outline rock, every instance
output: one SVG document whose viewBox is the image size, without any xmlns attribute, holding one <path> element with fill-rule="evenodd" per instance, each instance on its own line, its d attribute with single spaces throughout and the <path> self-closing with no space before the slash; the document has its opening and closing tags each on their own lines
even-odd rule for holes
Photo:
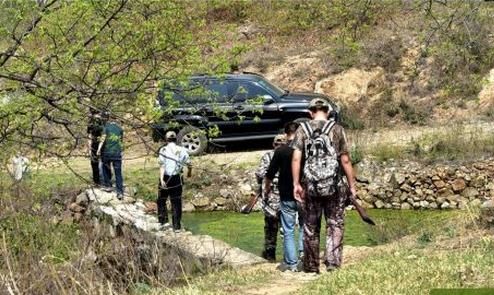
<svg viewBox="0 0 494 295">
<path fill-rule="evenodd" d="M 490 208 L 488 209 L 494 208 L 494 200 L 489 200 L 485 201 L 483 204 L 482 202 L 481 208 L 483 209 Z"/>
<path fill-rule="evenodd" d="M 193 198 L 195 199 L 202 198 L 204 197 L 203 193 L 199 192 L 200 193 L 196 193 Z"/>
<path fill-rule="evenodd" d="M 420 207 L 420 202 L 414 202 L 412 205 L 414 209 L 419 209 Z"/>
<path fill-rule="evenodd" d="M 402 202 L 403 202 L 407 200 L 409 196 L 408 195 L 407 193 L 403 193 L 402 195 L 401 193 L 400 200 Z"/>
<path fill-rule="evenodd" d="M 400 187 L 401 189 L 402 190 L 409 193 L 410 192 L 413 190 L 411 186 L 407 184 L 404 184 Z"/>
<path fill-rule="evenodd" d="M 203 208 L 208 206 L 209 204 L 210 206 L 210 200 L 206 197 L 203 197 L 199 198 L 194 198 L 196 199 L 192 200 L 192 204 L 197 208 Z"/>
<path fill-rule="evenodd" d="M 445 202 L 441 204 L 440 207 L 442 209 L 448 209 L 450 208 L 450 204 L 447 202 Z"/>
<path fill-rule="evenodd" d="M 452 188 L 455 193 L 459 193 L 463 191 L 466 187 L 466 184 L 464 180 L 462 179 L 455 179 L 452 183 Z"/>
<path fill-rule="evenodd" d="M 155 202 L 148 202 L 150 201 L 144 203 L 145 208 L 144 211 L 144 212 L 148 214 L 157 213 L 157 203 Z"/>
<path fill-rule="evenodd" d="M 73 212 L 76 213 L 80 213 L 85 211 L 86 209 L 86 208 L 81 206 L 74 202 L 70 204 L 68 209 Z"/>
<path fill-rule="evenodd" d="M 429 208 L 429 202 L 428 202 L 424 200 L 422 201 L 420 201 L 420 207 L 425 209 Z"/>
<path fill-rule="evenodd" d="M 385 203 L 384 207 L 387 209 L 391 209 L 392 208 L 392 204 L 388 203 Z"/>
<path fill-rule="evenodd" d="M 239 190 L 242 195 L 250 195 L 252 193 L 252 189 L 250 185 L 247 183 L 243 183 L 239 185 Z"/>
<path fill-rule="evenodd" d="M 404 210 L 408 210 L 412 209 L 412 206 L 408 203 L 402 203 L 401 205 L 401 209 Z"/>
<path fill-rule="evenodd" d="M 482 205 L 482 201 L 479 199 L 474 199 L 469 202 L 469 206 L 476 208 L 481 206 Z"/>
<path fill-rule="evenodd" d="M 182 208 L 183 212 L 191 212 L 195 211 L 195 208 L 193 204 L 189 202 L 185 201 Z"/>
<path fill-rule="evenodd" d="M 478 196 L 479 194 L 478 190 L 475 188 L 471 187 L 467 187 L 462 191 L 461 195 L 465 197 L 465 198 L 472 199 Z"/>
<path fill-rule="evenodd" d="M 455 201 L 451 201 L 449 202 L 450 208 L 457 208 L 458 203 Z"/>
<path fill-rule="evenodd" d="M 445 187 L 446 187 L 446 183 L 444 181 L 440 180 L 436 181 L 434 181 L 434 185 L 437 189 L 441 189 Z"/>
<path fill-rule="evenodd" d="M 435 176 L 432 176 L 431 180 L 434 182 L 441 181 L 441 178 L 437 175 L 433 175 Z"/>
<path fill-rule="evenodd" d="M 485 188 L 491 191 L 494 191 L 494 182 L 491 182 L 487 184 Z"/>
<path fill-rule="evenodd" d="M 378 200 L 374 203 L 375 207 L 375 208 L 380 209 L 381 209 L 386 205 L 380 200 Z"/>
<path fill-rule="evenodd" d="M 222 188 L 219 192 L 220 196 L 226 199 L 227 199 L 231 198 L 233 194 L 228 189 Z"/>
<path fill-rule="evenodd" d="M 132 197 L 126 196 L 124 196 L 121 202 L 125 204 L 134 204 L 136 201 L 136 199 Z"/>
<path fill-rule="evenodd" d="M 82 213 L 78 212 L 74 214 L 73 217 L 73 221 L 79 223 L 82 219 L 84 215 Z"/>
<path fill-rule="evenodd" d="M 73 222 L 73 217 L 70 211 L 66 211 L 62 214 L 61 223 L 61 224 L 68 225 L 72 224 Z"/>
<path fill-rule="evenodd" d="M 482 176 L 478 176 L 474 178 L 470 183 L 471 186 L 477 188 L 481 188 L 485 186 L 486 179 Z"/>
<path fill-rule="evenodd" d="M 432 209 L 437 209 L 438 207 L 437 203 L 433 202 L 431 203 L 429 203 L 429 208 Z"/>
<path fill-rule="evenodd" d="M 395 173 L 391 175 L 391 177 L 390 182 L 394 188 L 399 188 L 405 181 L 405 177 L 403 174 L 397 173 Z"/>
<path fill-rule="evenodd" d="M 112 192 L 106 192 L 102 190 L 98 189 L 96 189 L 86 190 L 89 200 L 97 202 L 99 204 L 103 205 L 107 204 L 113 199 L 116 194 Z"/>
<path fill-rule="evenodd" d="M 225 206 L 227 202 L 227 199 L 222 197 L 218 197 L 214 199 L 214 202 L 219 206 Z"/>
<path fill-rule="evenodd" d="M 77 196 L 75 202 L 76 203 L 81 206 L 86 207 L 89 203 L 89 199 L 86 193 L 84 192 L 78 195 Z"/>
</svg>

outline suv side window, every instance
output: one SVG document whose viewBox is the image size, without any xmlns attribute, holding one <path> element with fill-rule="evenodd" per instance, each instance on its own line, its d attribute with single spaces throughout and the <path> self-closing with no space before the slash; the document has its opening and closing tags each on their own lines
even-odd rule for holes
<svg viewBox="0 0 494 295">
<path fill-rule="evenodd" d="M 205 90 L 207 91 L 207 95 L 211 102 L 215 102 L 220 103 L 226 102 L 228 99 L 228 86 L 226 81 L 214 80 L 208 80 L 205 86 Z"/>
<path fill-rule="evenodd" d="M 243 102 L 249 99 L 252 99 L 264 95 L 270 94 L 265 90 L 258 84 L 256 82 L 242 81 L 232 81 L 229 85 L 229 92 L 231 97 L 234 102 Z"/>
</svg>

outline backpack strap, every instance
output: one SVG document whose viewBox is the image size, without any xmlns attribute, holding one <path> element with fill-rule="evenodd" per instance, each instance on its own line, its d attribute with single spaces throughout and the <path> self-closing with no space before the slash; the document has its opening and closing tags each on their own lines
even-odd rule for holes
<svg viewBox="0 0 494 295">
<path fill-rule="evenodd" d="M 333 120 L 331 120 L 326 122 L 322 129 L 322 134 L 329 134 L 330 130 L 335 126 L 336 122 Z"/>
<path fill-rule="evenodd" d="M 302 129 L 307 137 L 308 138 L 310 138 L 313 132 L 313 130 L 309 123 L 310 122 L 302 122 L 300 126 L 302 127 Z"/>
</svg>

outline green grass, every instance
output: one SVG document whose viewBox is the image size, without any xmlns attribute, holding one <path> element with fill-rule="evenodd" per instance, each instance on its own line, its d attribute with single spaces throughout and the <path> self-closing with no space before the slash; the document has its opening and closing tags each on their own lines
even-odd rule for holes
<svg viewBox="0 0 494 295">
<path fill-rule="evenodd" d="M 347 212 L 345 223 L 345 244 L 355 246 L 371 246 L 389 242 L 406 235 L 416 233 L 426 242 L 430 232 L 442 229 L 447 225 L 447 221 L 454 217 L 457 212 L 449 211 L 411 211 L 389 210 L 370 210 L 369 213 L 377 223 L 377 227 L 372 227 L 362 222 L 355 211 Z M 263 248 L 264 238 L 263 226 L 264 220 L 262 213 L 252 213 L 248 215 L 232 212 L 208 212 L 204 213 L 196 213 L 184 214 L 183 219 L 184 226 L 197 234 L 207 234 L 219 239 L 223 240 L 232 245 L 255 254 L 260 254 Z M 278 253 L 282 253 L 282 241 L 278 238 Z M 324 245 L 324 234 L 320 242 Z M 325 228 L 323 222 L 322 233 Z"/>
<path fill-rule="evenodd" d="M 394 252 L 370 257 L 364 261 L 333 273 L 323 274 L 321 278 L 301 289 L 299 294 L 429 294 L 430 290 L 437 288 L 469 288 L 494 287 L 494 272 L 492 268 L 494 264 L 494 247 L 478 247 L 462 250 L 440 251 L 436 250 L 398 249 Z"/>
</svg>

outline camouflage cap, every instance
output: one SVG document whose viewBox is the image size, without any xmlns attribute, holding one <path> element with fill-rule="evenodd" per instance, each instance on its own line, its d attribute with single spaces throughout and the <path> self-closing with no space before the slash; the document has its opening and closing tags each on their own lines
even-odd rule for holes
<svg viewBox="0 0 494 295">
<path fill-rule="evenodd" d="M 326 99 L 319 97 L 312 99 L 309 104 L 308 108 L 310 109 L 318 107 L 321 108 L 326 107 L 330 110 L 332 110 L 332 108 L 328 101 Z"/>
<path fill-rule="evenodd" d="M 273 141 L 274 144 L 285 144 L 287 140 L 286 141 L 286 136 L 282 134 L 278 134 L 280 135 L 276 135 Z"/>
<path fill-rule="evenodd" d="M 166 140 L 171 139 L 176 139 L 177 136 L 175 132 L 173 131 L 169 131 L 165 134 L 165 138 Z"/>
</svg>

